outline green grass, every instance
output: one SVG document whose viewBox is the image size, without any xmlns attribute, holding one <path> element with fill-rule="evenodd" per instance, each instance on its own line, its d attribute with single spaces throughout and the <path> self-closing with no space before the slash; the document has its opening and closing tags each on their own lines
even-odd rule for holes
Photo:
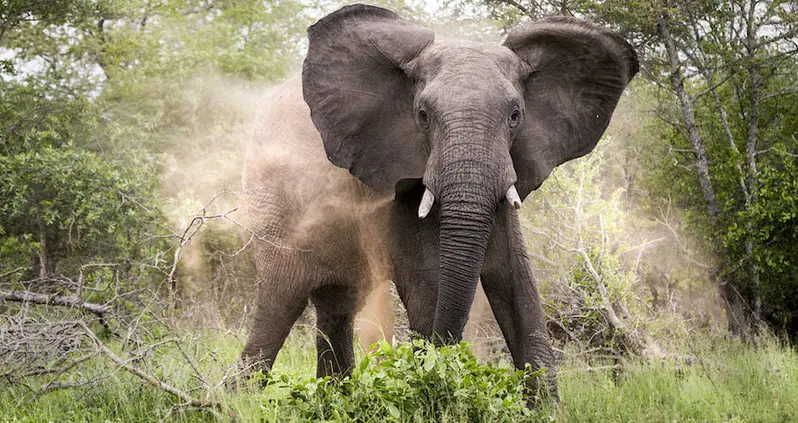
<svg viewBox="0 0 798 423">
<path fill-rule="evenodd" d="M 615 376 L 607 364 L 568 357 L 559 367 L 560 404 L 546 404 L 534 413 L 525 412 L 516 387 L 523 374 L 509 370 L 504 363 L 477 366 L 469 352 L 460 347 L 434 351 L 424 346 L 386 348 L 361 360 L 350 381 L 342 383 L 315 380 L 315 357 L 308 333 L 293 334 L 278 358 L 274 374 L 277 382 L 264 389 L 254 385 L 237 391 L 217 390 L 221 400 L 238 421 L 305 421 L 323 418 L 332 421 L 453 421 L 670 422 L 798 422 L 798 353 L 774 340 L 763 341 L 757 348 L 727 339 L 694 340 L 690 349 L 691 362 L 677 359 L 626 362 Z M 113 368 L 105 359 L 85 363 L 79 377 L 112 376 L 98 384 L 36 396 L 30 392 L 48 380 L 28 381 L 28 386 L 0 382 L 0 421 L 151 421 L 163 419 L 171 421 L 215 421 L 214 417 L 202 411 L 174 408 L 174 399 Z M 185 348 L 212 384 L 220 379 L 226 365 L 234 361 L 242 345 L 234 336 L 215 336 L 202 337 Z M 148 356 L 149 372 L 186 390 L 199 386 L 178 350 L 167 345 Z"/>
<path fill-rule="evenodd" d="M 609 372 L 579 372 L 577 366 L 566 364 L 562 371 L 561 395 L 563 399 L 562 406 L 554 414 L 561 421 L 603 422 L 608 421 L 633 422 L 798 422 L 798 357 L 795 352 L 771 342 L 757 349 L 734 342 L 721 342 L 701 352 L 700 361 L 688 366 L 672 362 L 634 363 L 623 370 L 615 384 Z"/>
</svg>

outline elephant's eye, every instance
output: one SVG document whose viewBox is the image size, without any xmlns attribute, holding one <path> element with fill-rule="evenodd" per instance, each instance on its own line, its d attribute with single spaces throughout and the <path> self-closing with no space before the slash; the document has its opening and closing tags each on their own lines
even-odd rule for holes
<svg viewBox="0 0 798 423">
<path fill-rule="evenodd" d="M 508 118 L 508 123 L 510 127 L 510 128 L 514 128 L 518 126 L 520 124 L 522 116 L 520 110 L 516 109 L 515 109 Z"/>
<path fill-rule="evenodd" d="M 426 110 L 421 109 L 418 113 L 419 117 L 419 121 L 420 121 L 424 128 L 428 128 L 430 122 L 429 117 L 429 116 Z"/>
</svg>

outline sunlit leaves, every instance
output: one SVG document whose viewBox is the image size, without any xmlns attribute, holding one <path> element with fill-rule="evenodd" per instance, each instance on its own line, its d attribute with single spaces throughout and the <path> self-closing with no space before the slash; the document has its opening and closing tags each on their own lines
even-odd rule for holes
<svg viewBox="0 0 798 423">
<path fill-rule="evenodd" d="M 266 417 L 272 412 L 284 413 L 290 409 L 299 419 L 315 421 L 414 421 L 436 416 L 439 421 L 485 421 L 508 422 L 532 420 L 536 414 L 527 408 L 524 387 L 527 380 L 539 378 L 545 371 L 538 372 L 515 370 L 506 364 L 479 364 L 468 343 L 437 348 L 431 343 L 416 339 L 411 343 L 394 346 L 382 341 L 375 352 L 363 358 L 350 375 L 342 380 L 330 379 L 296 379 L 285 375 L 269 381 L 264 393 L 263 413 Z"/>
</svg>

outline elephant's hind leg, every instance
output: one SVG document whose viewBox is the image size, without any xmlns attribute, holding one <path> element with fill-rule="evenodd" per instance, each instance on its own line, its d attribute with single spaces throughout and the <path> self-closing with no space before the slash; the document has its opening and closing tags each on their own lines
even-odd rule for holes
<svg viewBox="0 0 798 423">
<path fill-rule="evenodd" d="M 316 308 L 317 320 L 317 377 L 347 373 L 354 366 L 353 321 L 359 300 L 357 290 L 349 286 L 337 285 L 326 285 L 314 291 L 311 298 Z"/>
<path fill-rule="evenodd" d="M 289 266 L 293 262 L 288 258 L 271 258 L 258 261 L 265 269 L 258 268 L 259 300 L 252 327 L 246 344 L 242 354 L 243 360 L 255 370 L 266 372 L 270 370 L 279 351 L 290 332 L 293 325 L 306 307 L 310 293 L 306 289 L 308 277 L 302 273 L 298 266 Z"/>
</svg>

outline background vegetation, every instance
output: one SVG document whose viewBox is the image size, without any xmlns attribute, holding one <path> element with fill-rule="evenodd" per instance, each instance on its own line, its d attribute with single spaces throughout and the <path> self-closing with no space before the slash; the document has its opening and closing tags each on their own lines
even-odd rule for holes
<svg viewBox="0 0 798 423">
<path fill-rule="evenodd" d="M 253 297 L 250 233 L 237 203 L 244 148 L 260 110 L 269 106 L 269 87 L 297 71 L 305 44 L 304 29 L 317 18 L 341 5 L 337 2 L 153 0 L 0 0 L 0 384 L 0 414 L 5 420 L 209 420 L 506 421 L 790 421 L 798 419 L 798 295 L 798 164 L 798 11 L 794 2 L 737 0 L 605 1 L 567 0 L 491 1 L 449 0 L 437 5 L 391 0 L 376 2 L 448 34 L 498 41 L 513 25 L 554 13 L 585 17 L 617 29 L 637 46 L 643 69 L 622 100 L 607 136 L 591 155 L 562 167 L 525 203 L 523 219 L 530 253 L 546 302 L 550 331 L 561 354 L 559 407 L 541 398 L 538 411 L 527 411 L 517 382 L 533 375 L 510 371 L 502 338 L 484 301 L 475 303 L 468 331 L 476 356 L 465 345 L 436 351 L 425 345 L 379 346 L 344 383 L 313 379 L 312 331 L 301 324 L 278 359 L 278 368 L 265 389 L 256 380 L 240 382 L 236 365 Z M 402 309 L 397 303 L 398 338 L 405 339 Z M 243 382 L 235 392 L 224 387 Z"/>
</svg>

